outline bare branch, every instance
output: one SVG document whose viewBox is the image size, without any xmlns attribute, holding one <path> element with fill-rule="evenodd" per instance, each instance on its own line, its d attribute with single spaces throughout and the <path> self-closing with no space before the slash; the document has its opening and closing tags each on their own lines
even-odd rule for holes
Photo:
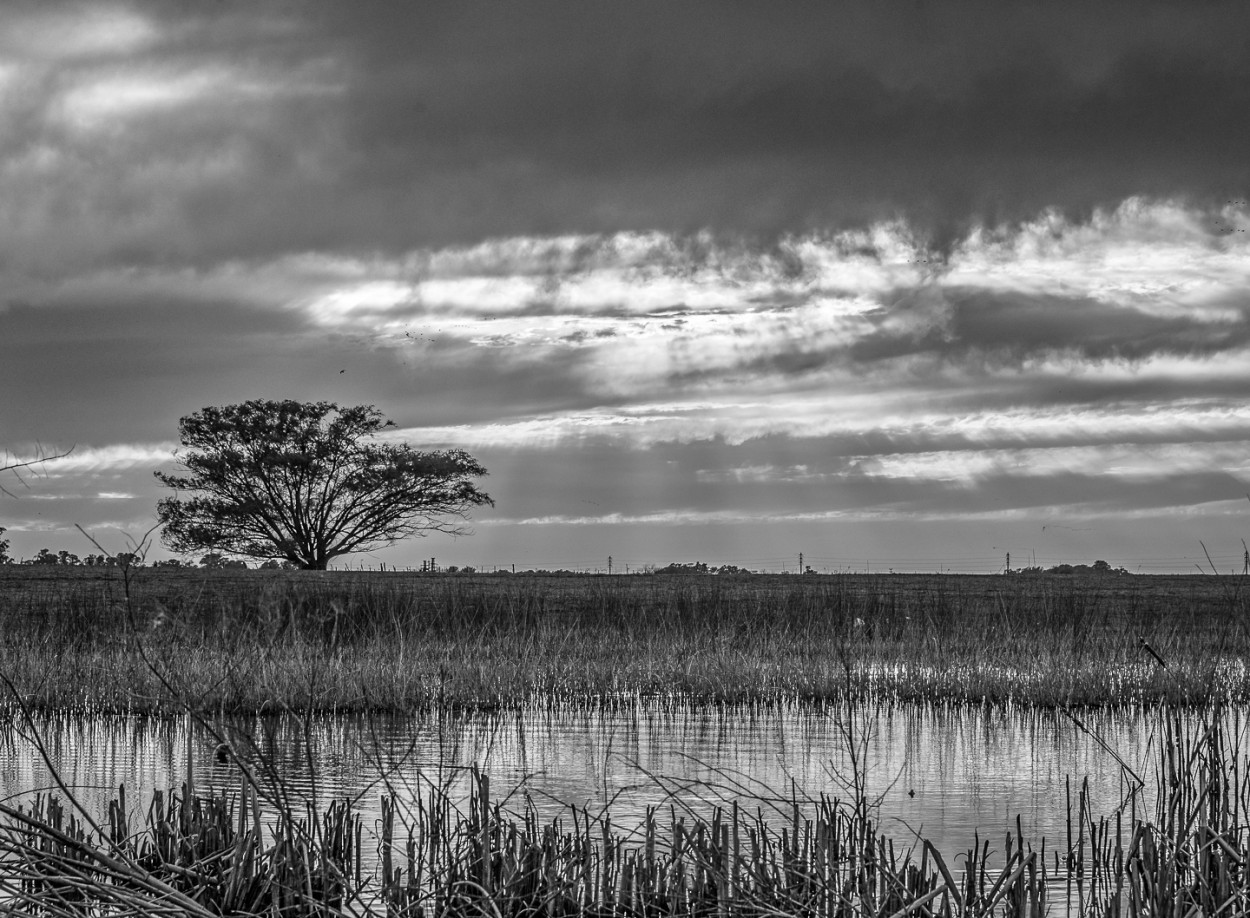
<svg viewBox="0 0 1250 918">
<path fill-rule="evenodd" d="M 46 453 L 42 445 L 37 445 L 35 457 L 24 459 L 17 458 L 6 452 L 5 457 L 0 465 L 0 473 L 8 472 L 24 487 L 29 488 L 21 473 L 25 471 L 32 471 L 45 464 L 65 457 L 73 452 L 73 446 L 61 452 Z M 10 497 L 15 496 L 0 484 L 0 492 Z"/>
</svg>

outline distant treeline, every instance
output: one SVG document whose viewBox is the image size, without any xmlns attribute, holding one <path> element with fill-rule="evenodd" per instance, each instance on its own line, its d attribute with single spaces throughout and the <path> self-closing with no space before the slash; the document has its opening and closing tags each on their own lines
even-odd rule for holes
<svg viewBox="0 0 1250 918">
<path fill-rule="evenodd" d="M 19 559 L 9 556 L 6 551 L 0 555 L 0 564 L 13 565 L 63 566 L 116 568 L 139 567 L 186 569 L 202 568 L 207 569 L 248 569 L 248 565 L 242 560 L 229 558 L 219 554 L 210 554 L 203 557 L 198 562 L 180 559 L 161 559 L 145 565 L 142 555 L 136 552 L 121 552 L 114 555 L 100 553 L 81 556 L 65 550 L 54 552 L 47 548 L 41 548 L 33 558 Z M 291 563 L 271 560 L 257 565 L 258 569 L 293 570 L 297 567 Z"/>
<path fill-rule="evenodd" d="M 112 555 L 97 553 L 81 556 L 65 550 L 55 551 L 43 547 L 31 558 L 18 559 L 8 555 L 8 542 L 0 539 L 0 565 L 124 568 L 235 570 L 297 570 L 298 566 L 288 561 L 268 560 L 254 565 L 217 553 L 208 553 L 197 560 L 173 558 L 161 559 L 148 563 L 138 552 L 122 552 Z M 757 571 L 731 564 L 717 566 L 701 562 L 673 563 L 664 566 L 644 565 L 623 572 L 632 575 L 746 577 L 777 572 Z M 457 574 L 486 574 L 529 576 L 586 576 L 585 570 L 535 568 L 518 570 L 513 566 L 498 567 L 490 571 L 480 571 L 472 566 L 436 565 L 424 560 L 419 569 L 390 566 L 392 571 Z M 1016 576 L 1062 575 L 1126 575 L 1130 572 L 1122 567 L 1113 569 L 1107 561 L 1099 560 L 1090 565 L 1059 564 L 1048 568 L 1037 566 L 1006 570 L 1006 574 Z M 810 565 L 802 573 L 808 577 L 818 574 Z M 383 563 L 380 569 L 385 572 L 389 567 Z"/>
<path fill-rule="evenodd" d="M 1027 567 L 1016 570 L 1008 570 L 1006 573 L 1020 575 L 1039 575 L 1046 574 L 1069 575 L 1126 575 L 1131 573 L 1122 567 L 1112 568 L 1110 564 L 1103 560 L 1096 560 L 1092 565 L 1078 564 L 1060 564 L 1045 569 L 1039 566 Z"/>
</svg>

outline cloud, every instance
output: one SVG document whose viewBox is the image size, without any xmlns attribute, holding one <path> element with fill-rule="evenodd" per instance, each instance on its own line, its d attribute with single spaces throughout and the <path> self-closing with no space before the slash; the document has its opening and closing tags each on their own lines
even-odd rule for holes
<svg viewBox="0 0 1250 918">
<path fill-rule="evenodd" d="M 873 477 L 946 482 L 971 486 L 990 476 L 1029 477 L 1049 477 L 1079 469 L 1089 476 L 1142 480 L 1188 475 L 1217 470 L 1250 478 L 1250 461 L 1244 440 L 1220 443 L 1121 444 L 1003 450 L 980 448 L 974 450 L 919 452 L 858 457 L 851 461 L 857 472 Z"/>
<path fill-rule="evenodd" d="M 733 527 L 784 526 L 797 523 L 858 524 L 873 522 L 916 524 L 939 521 L 970 523 L 994 521 L 1024 523 L 1044 529 L 1048 526 L 1042 520 L 1064 520 L 1064 524 L 1050 527 L 1057 531 L 1070 528 L 1067 524 L 1112 518 L 1120 523 L 1146 519 L 1157 521 L 1162 517 L 1202 519 L 1214 514 L 1236 516 L 1245 512 L 1238 501 L 1218 497 L 1199 503 L 1194 502 L 1192 488 L 1160 494 L 1146 503 L 1120 503 L 1114 500 L 1064 502 L 1032 501 L 1020 506 L 975 506 L 952 504 L 946 507 L 918 507 L 909 503 L 896 506 L 783 511 L 697 510 L 686 509 L 642 514 L 612 513 L 597 515 L 551 515 L 519 518 L 503 517 L 475 524 L 486 529 L 511 526 L 574 527 L 687 527 L 720 526 Z"/>
<path fill-rule="evenodd" d="M 136 53 L 151 45 L 159 33 L 153 23 L 137 11 L 120 4 L 99 3 L 52 4 L 19 2 L 12 5 L 10 11 L 22 28 L 6 31 L 0 45 L 7 55 L 22 59 L 62 62 Z"/>
<path fill-rule="evenodd" d="M 154 468 L 170 462 L 174 451 L 179 445 L 175 442 L 150 444 L 121 444 L 98 447 L 75 447 L 69 455 L 46 464 L 42 468 L 49 478 L 58 478 L 71 474 L 105 472 L 138 468 Z"/>
<path fill-rule="evenodd" d="M 814 231 L 859 229 L 900 216 L 932 251 L 947 253 L 975 226 L 1018 222 L 1048 207 L 1078 219 L 1133 195 L 1182 199 L 1205 205 L 1244 191 L 1249 66 L 1240 43 L 1248 14 L 1238 7 L 1210 3 L 1199 12 L 1156 3 L 1127 16 L 1077 8 L 1010 16 L 987 5 L 937 13 L 797 7 L 784 17 L 762 7 L 653 7 L 642 13 L 590 7 L 573 11 L 528 5 L 506 14 L 474 8 L 389 6 L 384 16 L 319 2 L 292 9 L 245 3 L 196 8 L 151 3 L 100 3 L 84 7 L 21 3 L 10 11 L 11 34 L 21 35 L 0 86 L 0 215 L 10 229 L 5 260 L 20 273 L 44 277 L 106 263 L 210 265 L 231 259 L 274 258 L 310 251 L 397 252 L 476 244 L 483 239 L 637 233 L 771 240 Z"/>
<path fill-rule="evenodd" d="M 864 447 L 891 454 L 905 444 L 910 452 L 930 450 L 934 444 L 970 450 L 1006 448 L 1031 443 L 1053 446 L 1118 443 L 1136 444 L 1250 440 L 1250 411 L 1243 404 L 1214 401 L 1209 404 L 1114 404 L 1052 410 L 1049 405 L 1003 412 L 985 410 L 955 414 L 939 408 L 919 409 L 914 398 L 902 393 L 892 396 L 863 396 L 830 404 L 828 398 L 792 396 L 786 399 L 786 412 L 780 415 L 775 402 L 761 402 L 755 405 L 716 403 L 674 405 L 641 405 L 613 412 L 556 414 L 520 419 L 512 423 L 410 428 L 395 431 L 394 438 L 435 445 L 463 444 L 475 448 L 515 449 L 526 448 L 562 449 L 577 444 L 610 443 L 641 450 L 667 443 L 691 444 L 710 441 L 738 447 L 769 436 L 810 441 L 826 455 L 841 457 L 865 454 Z"/>
<path fill-rule="evenodd" d="M 1221 230 L 1250 223 L 1245 204 L 1204 210 L 1170 202 L 1130 201 L 1081 223 L 1048 211 L 1020 225 L 981 226 L 936 263 L 905 224 L 893 221 L 854 231 L 801 235 L 764 247 L 663 234 L 501 239 L 461 248 L 364 255 L 317 253 L 225 262 L 210 268 L 110 267 L 50 281 L 16 280 L 1 320 L 0 353 L 11 381 L 39 379 L 49 360 L 63 369 L 41 381 L 32 401 L 0 404 L 0 423 L 17 441 L 49 437 L 39 419 L 60 416 L 82 440 L 100 442 L 124 405 L 146 406 L 126 423 L 128 439 L 169 437 L 173 419 L 200 407 L 262 396 L 382 403 L 405 426 L 427 429 L 434 438 L 518 444 L 608 438 L 635 445 L 718 437 L 732 443 L 782 433 L 802 438 L 865 429 L 927 414 L 944 419 L 1100 405 L 1134 419 L 1166 403 L 1176 412 L 1234 402 L 1248 381 L 1250 239 Z"/>
<path fill-rule="evenodd" d="M 1246 346 L 1250 249 L 1241 238 L 1227 242 L 1209 221 L 1232 227 L 1247 222 L 1245 207 L 1224 207 L 1211 214 L 1174 204 L 1132 201 L 1080 224 L 1049 214 L 1022 226 L 977 229 L 945 262 L 932 265 L 904 227 L 886 223 L 863 232 L 797 237 L 770 251 L 723 247 L 707 240 L 693 252 L 679 240 L 588 237 L 581 240 L 504 240 L 465 251 L 414 253 L 390 263 L 375 260 L 372 271 L 344 268 L 338 289 L 327 280 L 299 306 L 320 326 L 391 338 L 395 343 L 502 349 L 591 349 L 579 363 L 589 373 L 585 384 L 601 398 L 646 397 L 662 388 L 722 386 L 726 379 L 789 379 L 896 371 L 945 378 L 956 365 L 978 373 L 989 364 L 1007 369 L 1066 360 L 1112 365 L 1239 353 Z"/>
</svg>

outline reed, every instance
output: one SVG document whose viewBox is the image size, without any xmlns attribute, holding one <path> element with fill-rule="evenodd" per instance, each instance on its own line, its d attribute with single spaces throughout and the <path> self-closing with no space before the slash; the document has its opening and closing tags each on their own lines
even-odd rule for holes
<svg viewBox="0 0 1250 918">
<path fill-rule="evenodd" d="M 0 830 L 0 906 L 11 915 L 105 915 L 109 914 L 178 915 L 337 915 L 362 884 L 359 868 L 361 825 L 349 802 L 336 803 L 318 818 L 309 809 L 301 816 L 283 810 L 262 828 L 260 806 L 255 791 L 244 781 L 239 797 L 193 796 L 185 784 L 181 794 L 156 792 L 140 830 L 132 831 L 123 786 L 109 806 L 106 821 L 89 824 L 55 795 L 39 795 L 28 808 L 0 805 L 5 822 Z"/>
<path fill-rule="evenodd" d="M 1217 706 L 1199 731 L 1185 730 L 1176 715 L 1167 718 L 1151 776 L 1131 775 L 1135 784 L 1121 806 L 1110 816 L 1093 817 L 1086 782 L 1078 789 L 1074 809 L 1069 792 L 1069 842 L 1064 865 L 1067 894 L 1083 914 L 1132 915 L 1190 915 L 1245 914 L 1250 907 L 1250 823 L 1246 819 L 1250 802 L 1250 758 L 1240 744 L 1244 737 L 1239 714 L 1230 718 Z M 1153 787 L 1154 808 L 1145 805 L 1142 790 Z"/>
<path fill-rule="evenodd" d="M 347 802 L 333 805 L 319 820 L 282 813 L 262 827 L 259 805 L 245 784 L 237 797 L 157 796 L 137 832 L 127 822 L 124 793 L 109 806 L 109 820 L 93 833 L 55 797 L 38 797 L 29 809 L 0 806 L 0 898 L 8 915 L 180 914 L 321 916 L 343 914 L 406 916 L 488 915 L 703 916 L 808 915 L 976 915 L 1041 913 L 1046 899 L 1046 873 L 1041 858 L 1022 847 L 1010 851 L 1000 871 L 967 872 L 959 883 L 934 847 L 924 844 L 919 861 L 880 834 L 868 808 L 824 797 L 814 803 L 793 799 L 778 831 L 759 809 L 751 815 L 737 806 L 716 809 L 705 819 L 670 808 L 664 819 L 652 808 L 639 829 L 627 834 L 614 830 L 610 815 L 571 810 L 569 819 L 541 823 L 532 807 L 515 817 L 491 800 L 488 776 L 478 773 L 465 813 L 436 791 L 405 808 L 393 797 L 383 797 L 376 867 L 367 875 L 360 869 L 363 826 Z"/>
<path fill-rule="evenodd" d="M 320 816 L 279 796 L 266 797 L 246 772 L 235 796 L 197 795 L 191 786 L 154 798 L 143 819 L 133 826 L 123 789 L 98 823 L 54 796 L 37 796 L 27 808 L 0 805 L 0 905 L 10 915 L 312 915 L 669 916 L 1038 916 L 1054 912 L 1085 916 L 1240 915 L 1250 909 L 1250 758 L 1239 746 L 1239 714 L 1215 708 L 1195 730 L 1170 717 L 1158 738 L 1153 768 L 1143 777 L 1127 767 L 1125 797 L 1111 814 L 1095 816 L 1087 785 L 1077 785 L 1069 795 L 1066 845 L 1024 839 L 1019 823 L 998 842 L 981 841 L 952 859 L 921 838 L 903 847 L 880 829 L 872 802 L 853 788 L 846 799 L 789 793 L 747 807 L 735 802 L 698 813 L 672 805 L 651 807 L 629 832 L 620 829 L 609 812 L 570 808 L 564 817 L 543 821 L 529 800 L 516 812 L 494 797 L 488 776 L 475 771 L 462 809 L 444 788 L 382 796 L 379 824 L 367 828 L 349 801 L 335 802 Z"/>
<path fill-rule="evenodd" d="M 866 694 L 912 700 L 1003 701 L 1051 706 L 1165 702 L 1190 705 L 1250 699 L 1250 605 L 1240 577 L 977 577 L 912 575 L 617 577 L 426 576 L 370 572 L 136 572 L 123 584 L 110 571 L 49 571 L 0 566 L 0 666 L 30 705 L 44 710 L 167 711 L 191 697 L 206 711 L 317 710 L 410 710 L 448 704 L 491 707 L 548 696 L 568 701 L 652 693 L 731 702 L 788 698 L 834 699 Z"/>
</svg>

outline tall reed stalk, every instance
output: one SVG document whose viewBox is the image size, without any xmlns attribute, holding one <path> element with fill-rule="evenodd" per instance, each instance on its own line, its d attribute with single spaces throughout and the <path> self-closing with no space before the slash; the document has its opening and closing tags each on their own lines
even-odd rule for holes
<svg viewBox="0 0 1250 918">
<path fill-rule="evenodd" d="M 488 775 L 475 771 L 464 810 L 438 785 L 414 795 L 383 794 L 379 824 L 367 828 L 349 800 L 335 803 L 319 814 L 277 796 L 266 801 L 246 774 L 236 795 L 195 794 L 191 788 L 156 796 L 136 825 L 122 790 L 101 821 L 91 822 L 57 796 L 40 795 L 28 807 L 0 805 L 0 908 L 11 915 L 181 915 L 596 916 L 1038 916 L 1054 912 L 1090 916 L 1241 915 L 1250 910 L 1250 758 L 1241 746 L 1240 713 L 1214 709 L 1195 730 L 1171 715 L 1158 738 L 1154 767 L 1140 783 L 1133 774 L 1121 805 L 1109 815 L 1095 816 L 1087 782 L 1071 788 L 1066 846 L 1025 839 L 1019 819 L 999 844 L 980 839 L 954 860 L 923 839 L 904 847 L 880 829 L 872 803 L 854 792 L 850 799 L 795 794 L 749 809 L 736 801 L 699 813 L 673 805 L 649 808 L 635 828 L 623 832 L 610 814 L 572 807 L 561 817 L 544 821 L 528 800 L 518 812 L 494 798 Z"/>
<path fill-rule="evenodd" d="M 1240 744 L 1245 739 L 1241 713 L 1216 707 L 1207 713 L 1200 730 L 1186 730 L 1175 711 L 1166 719 L 1150 779 L 1155 799 L 1152 812 L 1144 812 L 1142 785 L 1130 789 L 1125 801 L 1112 815 L 1094 818 L 1087 781 L 1078 789 L 1075 816 L 1069 814 L 1069 843 L 1064 874 L 1068 892 L 1083 914 L 1134 915 L 1243 915 L 1250 911 L 1250 821 L 1250 755 Z"/>
<path fill-rule="evenodd" d="M 394 797 L 383 796 L 377 866 L 370 877 L 361 872 L 362 824 L 349 805 L 335 804 L 319 819 L 282 813 L 262 826 L 257 802 L 246 784 L 236 798 L 157 796 L 137 831 L 127 821 L 124 793 L 110 805 L 105 833 L 97 836 L 53 797 L 38 797 L 30 808 L 0 806 L 0 904 L 12 915 L 186 914 L 323 916 L 343 913 L 403 916 L 489 915 L 743 916 L 748 915 L 973 915 L 1041 913 L 1045 903 L 1046 868 L 1037 855 L 1018 844 L 997 873 L 968 871 L 958 882 L 938 851 L 924 843 L 919 861 L 883 836 L 863 808 L 824 796 L 808 808 L 792 799 L 788 820 L 778 829 L 759 811 L 750 814 L 738 806 L 714 809 L 706 820 L 671 808 L 662 816 L 651 808 L 639 829 L 626 835 L 614 830 L 610 816 L 572 809 L 568 818 L 542 823 L 532 808 L 513 816 L 491 799 L 488 776 L 477 774 L 467 812 L 458 811 L 437 791 L 405 810 Z"/>
</svg>

